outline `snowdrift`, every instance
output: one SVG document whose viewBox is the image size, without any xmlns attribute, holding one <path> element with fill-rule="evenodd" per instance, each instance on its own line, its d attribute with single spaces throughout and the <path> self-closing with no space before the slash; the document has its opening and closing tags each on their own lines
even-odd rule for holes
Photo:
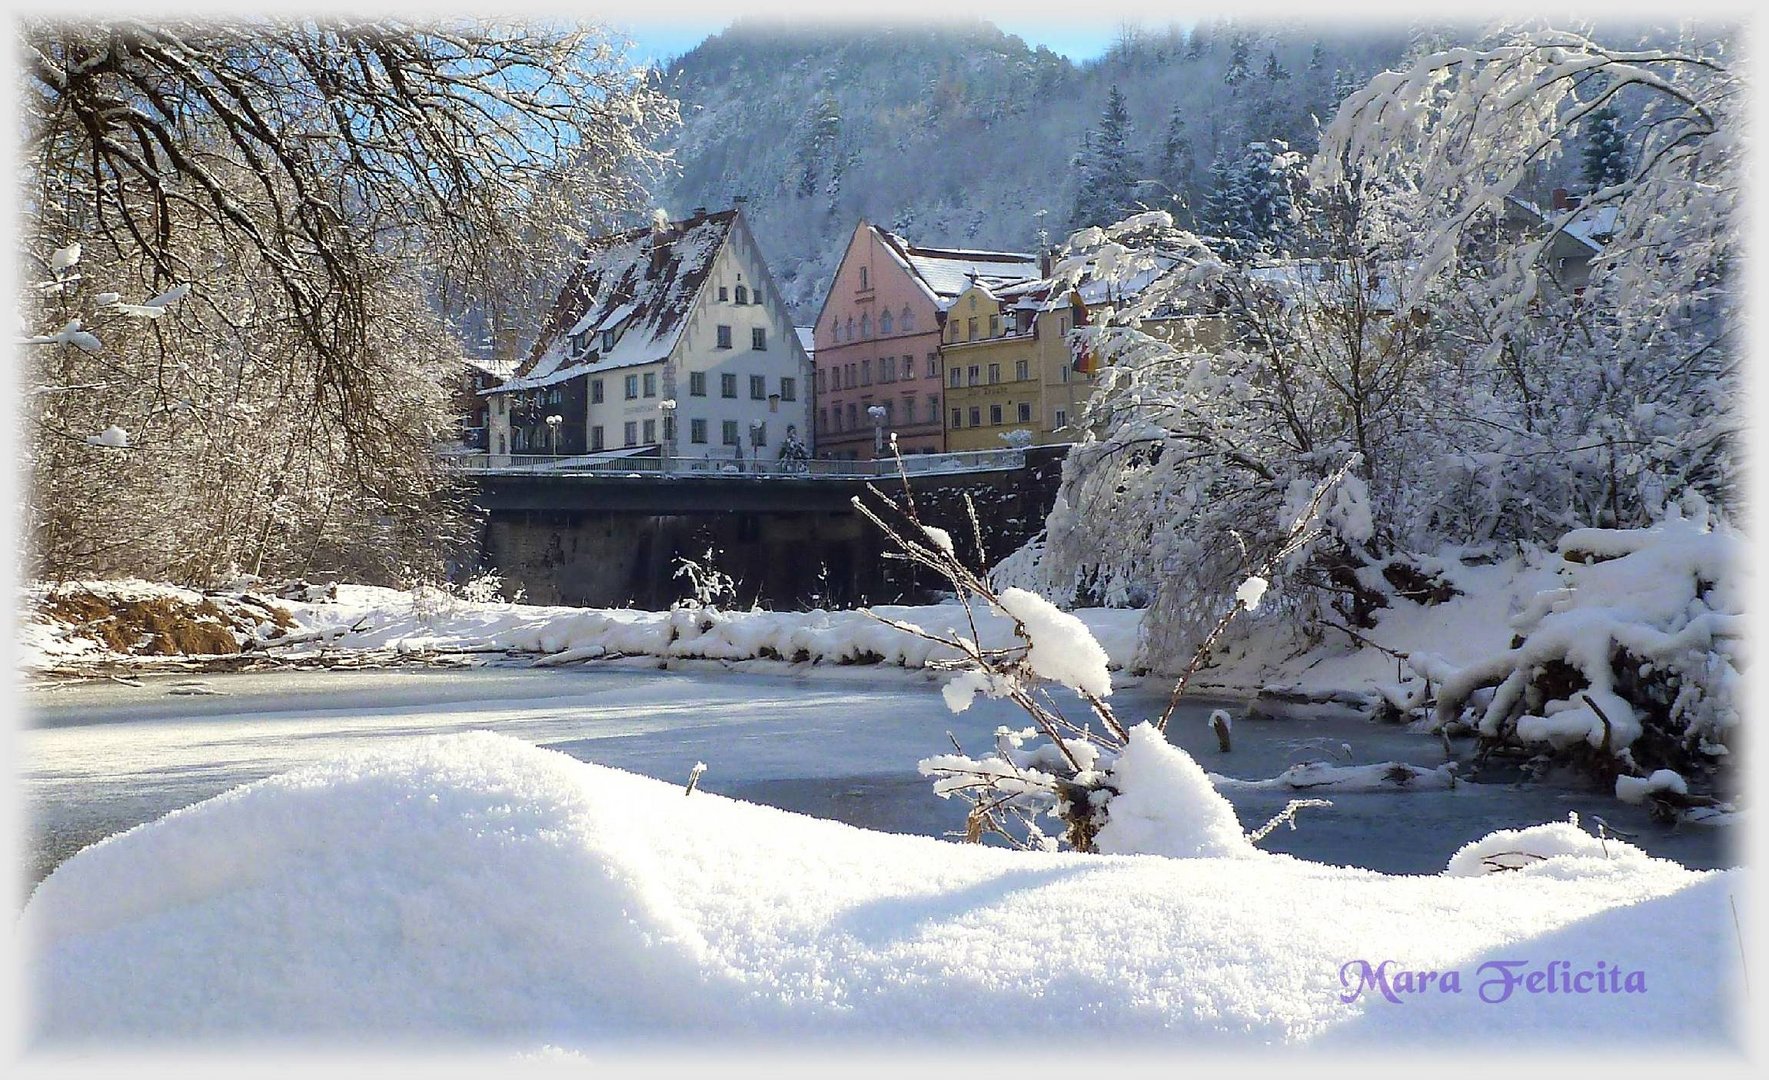
<svg viewBox="0 0 1769 1080">
<path fill-rule="evenodd" d="M 518 1051 L 680 1043 L 684 1034 L 781 1045 L 1012 1044 L 1047 1035 L 1091 1046 L 1215 1049 L 1278 1045 L 1552 1046 L 1718 1048 L 1730 1042 L 1736 956 L 1727 907 L 1737 873 L 1698 873 L 1648 857 L 1608 858 L 1581 848 L 1513 871 L 1476 877 L 1393 877 L 1255 853 L 1219 858 L 1024 853 L 855 830 L 593 766 L 489 732 L 410 741 L 257 782 L 102 842 L 67 861 L 38 887 L 23 916 L 32 1030 L 39 1047 L 162 1045 L 495 1046 Z M 1481 965 L 1497 961 L 1643 972 L 1644 993 L 1517 993 L 1496 1006 L 1478 998 Z M 1387 960 L 1411 970 L 1461 971 L 1463 991 L 1383 996 L 1352 973 Z"/>
</svg>

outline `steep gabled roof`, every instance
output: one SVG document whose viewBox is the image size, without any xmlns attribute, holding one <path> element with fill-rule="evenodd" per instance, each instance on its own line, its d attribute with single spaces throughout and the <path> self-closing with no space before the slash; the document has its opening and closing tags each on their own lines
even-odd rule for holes
<svg viewBox="0 0 1769 1080">
<path fill-rule="evenodd" d="M 716 255 L 726 242 L 737 213 L 736 209 L 674 222 L 658 229 L 642 228 L 590 241 L 547 318 L 528 359 L 513 378 L 495 389 L 499 392 L 549 386 L 586 374 L 664 361 L 674 349 L 692 305 L 708 275 Z M 570 337 L 589 331 L 595 338 L 582 356 L 571 355 Z M 600 333 L 611 330 L 619 335 L 612 349 L 601 352 Z M 653 250 L 663 244 L 665 251 L 654 261 Z"/>
<path fill-rule="evenodd" d="M 1037 256 L 1028 253 L 916 247 L 901 237 L 873 226 L 883 246 L 904 268 L 940 309 L 944 310 L 974 281 L 991 289 L 1039 277 L 1039 262 Z"/>
</svg>

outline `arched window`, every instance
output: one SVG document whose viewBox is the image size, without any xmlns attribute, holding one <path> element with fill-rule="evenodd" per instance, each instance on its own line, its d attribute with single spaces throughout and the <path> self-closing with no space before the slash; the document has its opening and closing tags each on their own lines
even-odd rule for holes
<svg viewBox="0 0 1769 1080">
<path fill-rule="evenodd" d="M 846 340 L 850 341 L 854 339 L 855 333 L 854 319 L 851 315 L 846 322 Z"/>
<path fill-rule="evenodd" d="M 892 333 L 893 327 L 893 317 L 891 312 L 887 310 L 881 314 L 880 325 L 880 335 L 888 335 Z"/>
<path fill-rule="evenodd" d="M 870 339 L 872 335 L 871 322 L 869 314 L 862 314 L 860 324 L 860 339 Z"/>
<path fill-rule="evenodd" d="M 742 284 L 736 284 L 734 291 L 734 302 L 738 305 L 744 305 L 748 303 L 749 292 L 746 286 Z"/>
<path fill-rule="evenodd" d="M 903 309 L 900 318 L 901 331 L 905 333 L 913 332 L 915 326 L 914 313 L 910 307 L 906 305 Z"/>
</svg>

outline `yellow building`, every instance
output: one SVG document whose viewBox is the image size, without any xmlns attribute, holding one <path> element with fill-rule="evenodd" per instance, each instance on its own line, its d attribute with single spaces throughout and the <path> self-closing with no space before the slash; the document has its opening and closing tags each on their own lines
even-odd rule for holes
<svg viewBox="0 0 1769 1080">
<path fill-rule="evenodd" d="M 1047 302 L 1048 281 L 1015 286 L 1004 296 L 976 283 L 961 293 L 947 311 L 941 347 L 946 378 L 946 433 L 948 451 L 1000 449 L 1015 445 L 1042 445 L 1074 441 L 1068 425 L 1092 390 L 1090 377 L 1076 370 L 1067 339 L 1071 318 L 1069 306 Z"/>
</svg>

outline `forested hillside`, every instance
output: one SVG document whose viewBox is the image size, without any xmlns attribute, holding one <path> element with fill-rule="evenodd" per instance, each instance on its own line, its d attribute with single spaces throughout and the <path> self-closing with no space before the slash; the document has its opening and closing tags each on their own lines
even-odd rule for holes
<svg viewBox="0 0 1769 1080">
<path fill-rule="evenodd" d="M 1131 202 L 1179 210 L 1186 221 L 1209 213 L 1213 183 L 1233 175 L 1251 143 L 1277 139 L 1305 152 L 1314 149 L 1316 116 L 1324 123 L 1340 99 L 1410 51 L 1443 37 L 1400 28 L 1332 28 L 1219 21 L 1193 27 L 1125 32 L 1105 58 L 1082 67 L 982 22 L 913 25 L 797 27 L 745 19 L 668 65 L 666 91 L 680 99 L 683 124 L 670 141 L 683 171 L 660 195 L 672 214 L 749 195 L 749 215 L 798 320 L 813 317 L 851 229 L 864 216 L 928 244 L 1026 249 L 1082 224 L 1104 224 Z"/>
</svg>

